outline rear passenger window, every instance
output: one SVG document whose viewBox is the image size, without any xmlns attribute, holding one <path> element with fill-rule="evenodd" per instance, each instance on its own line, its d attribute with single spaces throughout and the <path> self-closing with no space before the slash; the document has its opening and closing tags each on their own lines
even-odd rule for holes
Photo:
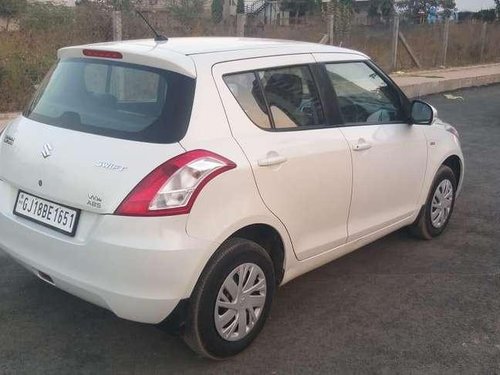
<svg viewBox="0 0 500 375">
<path fill-rule="evenodd" d="M 276 128 L 290 128 L 307 126 L 324 125 L 324 117 L 319 98 L 318 92 L 308 67 L 301 67 L 292 67 L 262 71 L 258 73 L 261 80 L 264 93 Z"/>
<path fill-rule="evenodd" d="M 262 128 L 271 128 L 271 123 L 268 115 L 266 106 L 258 80 L 257 75 L 253 72 L 225 76 L 224 79 L 228 87 L 242 108 L 250 119 L 257 125 Z"/>
<path fill-rule="evenodd" d="M 354 62 L 350 63 L 334 63 L 325 65 L 329 77 L 337 96 L 337 101 L 345 123 L 356 124 L 373 124 L 404 121 L 405 117 L 401 107 L 398 93 L 389 85 L 371 68 L 366 64 L 362 62 Z"/>
<path fill-rule="evenodd" d="M 301 127 L 324 125 L 325 120 L 317 89 L 308 66 L 296 66 L 275 69 L 263 70 L 255 72 L 240 73 L 223 77 L 226 83 L 240 105 L 254 123 L 263 128 L 291 129 Z"/>
</svg>

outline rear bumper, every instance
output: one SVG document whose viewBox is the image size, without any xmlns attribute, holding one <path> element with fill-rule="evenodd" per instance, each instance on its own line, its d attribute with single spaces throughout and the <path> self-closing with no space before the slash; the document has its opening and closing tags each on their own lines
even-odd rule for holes
<svg viewBox="0 0 500 375">
<path fill-rule="evenodd" d="M 189 297 L 215 244 L 188 237 L 185 229 L 187 216 L 179 216 L 156 218 L 136 218 L 94 214 L 83 211 L 75 239 L 71 238 L 12 214 L 16 190 L 0 180 L 0 247 L 25 267 L 46 281 L 48 274 L 55 286 L 85 300 L 110 310 L 122 318 L 145 323 L 159 323 L 171 313 L 181 299 Z"/>
</svg>

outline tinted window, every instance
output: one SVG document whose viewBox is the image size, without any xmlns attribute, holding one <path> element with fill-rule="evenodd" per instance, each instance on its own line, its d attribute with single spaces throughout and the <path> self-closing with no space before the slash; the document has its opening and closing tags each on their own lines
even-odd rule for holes
<svg viewBox="0 0 500 375">
<path fill-rule="evenodd" d="M 137 65 L 94 59 L 70 59 L 60 61 L 48 75 L 26 112 L 25 116 L 36 121 L 55 126 L 85 132 L 113 137 L 153 143 L 167 143 L 179 141 L 185 134 L 189 120 L 194 93 L 195 80 L 177 73 Z"/>
<path fill-rule="evenodd" d="M 324 116 L 315 84 L 308 66 L 290 67 L 242 73 L 225 76 L 224 80 L 244 111 L 254 123 L 263 128 L 274 128 L 285 129 L 320 125 L 324 124 Z"/>
<path fill-rule="evenodd" d="M 343 63 L 327 64 L 326 67 L 328 74 L 337 96 L 340 111 L 345 123 L 365 123 L 372 124 L 404 121 L 405 117 L 400 105 L 400 101 L 398 93 L 390 86 L 371 68 L 366 64 L 362 62 L 355 62 L 353 63 Z"/>
<path fill-rule="evenodd" d="M 225 76 L 224 79 L 228 87 L 242 108 L 251 120 L 257 125 L 262 128 L 271 128 L 271 124 L 270 119 L 267 113 L 267 109 L 257 77 L 254 72 L 249 72 Z"/>
<path fill-rule="evenodd" d="M 264 93 L 269 108 L 276 128 L 290 128 L 308 126 L 320 125 L 324 124 L 324 117 L 315 83 L 308 67 L 303 66 L 301 67 L 291 67 L 261 71 L 258 74 L 261 80 Z"/>
</svg>

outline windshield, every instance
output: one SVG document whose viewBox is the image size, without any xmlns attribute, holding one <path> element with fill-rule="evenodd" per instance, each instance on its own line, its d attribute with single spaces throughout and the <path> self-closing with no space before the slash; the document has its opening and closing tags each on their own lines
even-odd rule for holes
<svg viewBox="0 0 500 375">
<path fill-rule="evenodd" d="M 105 136 L 151 143 L 170 143 L 179 141 L 185 134 L 190 116 L 194 94 L 195 80 L 174 72 L 132 64 L 96 59 L 66 59 L 58 62 L 48 74 L 24 115 L 32 120 L 54 126 Z"/>
</svg>

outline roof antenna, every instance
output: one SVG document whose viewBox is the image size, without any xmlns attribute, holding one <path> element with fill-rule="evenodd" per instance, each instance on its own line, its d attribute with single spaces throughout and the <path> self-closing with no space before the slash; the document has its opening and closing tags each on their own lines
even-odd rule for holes
<svg viewBox="0 0 500 375">
<path fill-rule="evenodd" d="M 142 13 L 138 10 L 136 10 L 137 14 L 141 17 L 150 29 L 151 29 L 155 36 L 154 41 L 159 42 L 168 41 L 168 38 L 158 33 L 148 21 Z"/>
</svg>

